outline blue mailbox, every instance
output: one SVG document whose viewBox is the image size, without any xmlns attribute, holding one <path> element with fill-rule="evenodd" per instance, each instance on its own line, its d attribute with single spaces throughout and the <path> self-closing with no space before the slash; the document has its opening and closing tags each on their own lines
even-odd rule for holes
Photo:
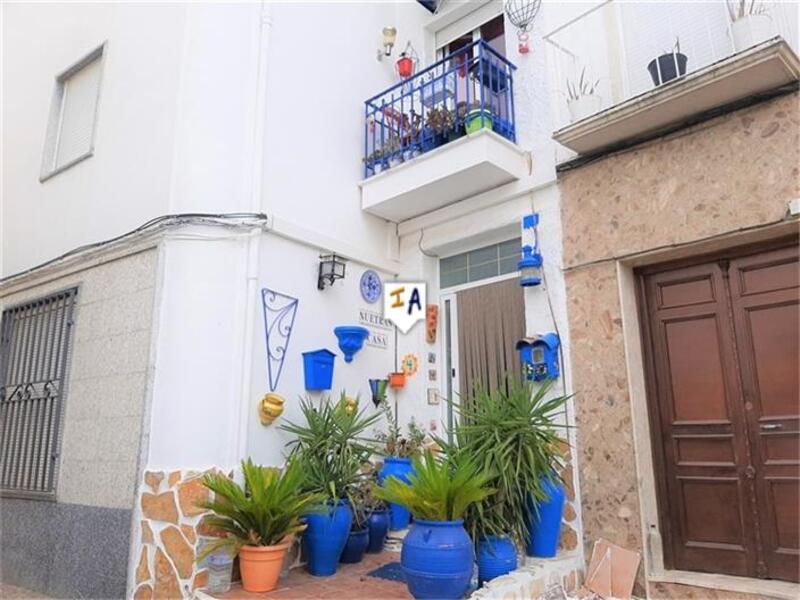
<svg viewBox="0 0 800 600">
<path fill-rule="evenodd" d="M 547 333 L 533 338 L 526 338 L 518 341 L 515 348 L 519 351 L 524 373 L 528 380 L 540 381 L 558 378 L 560 374 L 559 369 L 559 353 L 560 339 L 556 333 Z"/>
</svg>

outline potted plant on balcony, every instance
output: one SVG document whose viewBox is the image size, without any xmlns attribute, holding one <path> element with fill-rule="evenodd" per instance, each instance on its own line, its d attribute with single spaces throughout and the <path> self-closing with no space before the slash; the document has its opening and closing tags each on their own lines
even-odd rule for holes
<svg viewBox="0 0 800 600">
<path fill-rule="evenodd" d="M 305 491 L 324 494 L 325 500 L 317 510 L 306 515 L 307 527 L 303 539 L 308 560 L 307 568 L 313 576 L 333 576 L 350 533 L 353 517 L 351 506 L 351 495 L 365 477 L 362 468 L 372 454 L 372 440 L 364 436 L 365 431 L 375 424 L 380 414 L 366 416 L 365 411 L 351 410 L 347 395 L 343 391 L 338 402 L 332 402 L 326 398 L 322 400 L 318 409 L 309 398 L 302 399 L 300 407 L 305 422 L 300 424 L 289 422 L 284 423 L 281 428 L 297 437 L 288 444 L 291 459 L 300 461 L 306 473 Z"/>
<path fill-rule="evenodd" d="M 428 110 L 422 135 L 422 151 L 426 152 L 446 143 L 448 134 L 453 127 L 454 123 L 454 116 L 452 112 L 444 106 L 438 106 Z"/>
<path fill-rule="evenodd" d="M 488 105 L 481 106 L 477 104 L 466 113 L 464 120 L 464 126 L 467 134 L 475 133 L 484 128 L 493 129 L 493 113 L 491 109 Z"/>
<path fill-rule="evenodd" d="M 772 34 L 772 20 L 766 5 L 758 0 L 725 0 L 731 22 L 731 35 L 735 51 L 739 52 L 758 44 L 770 38 Z"/>
<path fill-rule="evenodd" d="M 300 462 L 289 460 L 284 469 L 257 466 L 249 459 L 241 463 L 245 486 L 241 486 L 221 473 L 205 474 L 203 485 L 214 493 L 214 500 L 199 505 L 213 513 L 205 518 L 208 525 L 224 532 L 228 535 L 208 543 L 199 557 L 200 561 L 219 548 L 226 548 L 233 554 L 238 553 L 243 589 L 249 592 L 267 592 L 276 588 L 285 555 L 296 535 L 306 528 L 301 519 L 321 500 L 321 494 L 304 491 L 305 475 Z"/>
<path fill-rule="evenodd" d="M 378 496 L 389 502 L 406 506 L 414 515 L 414 522 L 402 545 L 401 563 L 410 593 L 416 598 L 430 598 L 453 599 L 462 598 L 467 590 L 472 576 L 474 558 L 473 543 L 463 525 L 463 513 L 472 505 L 494 492 L 487 484 L 489 477 L 463 452 L 458 458 L 436 457 L 428 450 L 422 457 L 414 460 L 414 471 L 408 483 L 391 476 L 377 492 Z"/>
<path fill-rule="evenodd" d="M 688 57 L 680 51 L 680 41 L 677 37 L 672 51 L 664 51 L 661 55 L 650 61 L 647 67 L 653 81 L 654 85 L 658 86 L 685 75 L 688 61 Z"/>
<path fill-rule="evenodd" d="M 476 541 L 480 583 L 516 569 L 516 547 L 525 547 L 532 551 L 531 529 L 536 528 L 536 544 L 552 543 L 552 532 L 543 537 L 543 525 L 553 526 L 553 517 L 541 518 L 551 504 L 563 507 L 563 488 L 559 498 L 558 473 L 564 462 L 560 450 L 564 442 L 557 432 L 560 426 L 554 422 L 554 415 L 562 410 L 569 396 L 557 395 L 550 398 L 548 385 L 538 386 L 510 381 L 491 393 L 479 388 L 457 409 L 461 417 L 455 430 L 453 443 L 437 440 L 451 456 L 466 452 L 470 456 L 475 456 L 483 470 L 493 474 L 488 484 L 498 492 L 474 504 L 467 512 L 465 519 L 467 529 Z M 557 544 L 560 515 L 555 530 Z"/>
<path fill-rule="evenodd" d="M 394 477 L 402 481 L 409 482 L 409 477 L 413 472 L 412 461 L 414 457 L 418 456 L 426 439 L 426 434 L 412 418 L 408 425 L 408 435 L 404 436 L 391 408 L 387 402 L 383 402 L 381 408 L 387 422 L 387 431 L 378 432 L 375 437 L 382 445 L 381 449 L 384 455 L 383 465 L 378 474 L 378 482 L 380 486 L 390 477 Z M 389 525 L 391 530 L 401 530 L 407 528 L 410 521 L 410 513 L 403 505 L 389 504 Z"/>
<path fill-rule="evenodd" d="M 599 95 L 595 94 L 599 83 L 599 79 L 592 81 L 586 76 L 586 67 L 581 70 L 580 77 L 576 80 L 567 79 L 566 83 L 567 91 L 567 104 L 570 117 L 572 122 L 578 121 L 600 110 L 602 101 Z"/>
</svg>

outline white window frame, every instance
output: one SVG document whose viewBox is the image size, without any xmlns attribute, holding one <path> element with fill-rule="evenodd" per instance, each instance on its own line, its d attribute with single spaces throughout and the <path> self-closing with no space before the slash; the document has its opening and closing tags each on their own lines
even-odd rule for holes
<svg viewBox="0 0 800 600">
<path fill-rule="evenodd" d="M 56 76 L 49 117 L 44 147 L 41 171 L 39 181 L 43 182 L 94 155 L 95 142 L 105 59 L 107 42 L 103 43 L 94 49 Z M 59 138 L 61 130 L 65 96 L 65 84 L 70 77 L 94 61 L 99 61 L 100 72 L 98 82 L 93 121 L 89 147 L 86 152 L 63 164 L 56 166 L 56 161 L 58 152 Z"/>
</svg>

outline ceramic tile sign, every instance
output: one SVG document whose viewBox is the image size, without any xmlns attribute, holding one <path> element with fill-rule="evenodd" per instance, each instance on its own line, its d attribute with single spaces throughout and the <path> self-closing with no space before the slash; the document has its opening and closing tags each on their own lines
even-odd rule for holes
<svg viewBox="0 0 800 600">
<path fill-rule="evenodd" d="M 405 374 L 408 377 L 414 376 L 418 370 L 419 362 L 418 357 L 412 353 L 407 353 L 403 358 L 401 364 L 401 369 Z"/>
<path fill-rule="evenodd" d="M 425 318 L 426 314 L 426 284 L 422 282 L 386 282 L 384 297 L 384 317 L 391 320 L 402 333 L 407 333 L 416 322 Z"/>
<path fill-rule="evenodd" d="M 428 304 L 426 307 L 426 340 L 430 345 L 436 342 L 439 308 L 437 304 Z"/>
</svg>

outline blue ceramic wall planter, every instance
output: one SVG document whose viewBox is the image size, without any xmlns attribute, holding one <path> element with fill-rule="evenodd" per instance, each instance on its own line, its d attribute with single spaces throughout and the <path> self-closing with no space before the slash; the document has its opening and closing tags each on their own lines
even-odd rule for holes
<svg viewBox="0 0 800 600">
<path fill-rule="evenodd" d="M 327 349 L 320 349 L 315 351 L 303 352 L 303 358 L 305 389 L 311 391 L 330 390 L 332 386 L 333 373 L 335 354 Z"/>
<path fill-rule="evenodd" d="M 365 327 L 357 326 L 340 326 L 333 329 L 338 341 L 339 347 L 344 355 L 345 362 L 350 363 L 353 359 L 353 355 L 359 351 L 362 347 L 370 332 Z"/>
</svg>

